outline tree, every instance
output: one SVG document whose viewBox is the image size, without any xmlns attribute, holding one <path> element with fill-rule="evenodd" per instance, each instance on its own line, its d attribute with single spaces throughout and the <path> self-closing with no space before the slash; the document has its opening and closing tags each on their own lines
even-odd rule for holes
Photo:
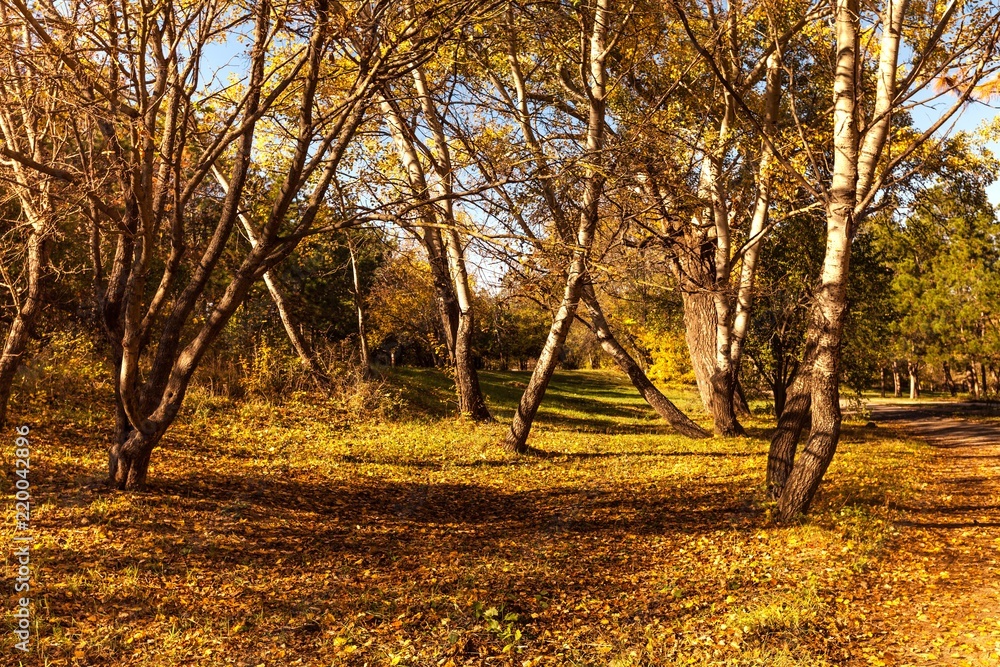
<svg viewBox="0 0 1000 667">
<path fill-rule="evenodd" d="M 438 306 L 442 320 L 454 373 L 460 413 L 480 422 L 493 422 L 481 390 L 472 352 L 472 342 L 475 329 L 472 292 L 454 205 L 455 170 L 453 166 L 449 137 L 445 133 L 442 110 L 431 94 L 427 74 L 421 66 L 413 70 L 413 87 L 402 87 L 392 99 L 383 96 L 380 104 L 402 164 L 410 196 L 424 204 L 419 208 L 420 224 L 405 226 L 424 245 L 433 274 Z M 431 141 L 424 143 L 417 136 L 419 129 L 404 118 L 400 100 L 415 99 L 416 112 L 412 115 L 422 119 Z"/>
<path fill-rule="evenodd" d="M 608 0 L 579 3 L 574 9 L 579 26 L 579 52 L 577 56 L 581 81 L 576 84 L 584 90 L 588 114 L 584 134 L 584 146 L 580 158 L 583 198 L 573 236 L 575 244 L 566 267 L 563 295 L 544 346 L 516 410 L 509 430 L 503 441 L 504 449 L 520 454 L 529 453 L 527 439 L 533 421 L 555 368 L 587 282 L 587 260 L 593 241 L 598 219 L 598 208 L 606 177 L 602 170 L 606 123 L 605 119 L 607 84 L 608 33 L 614 17 Z M 518 52 L 512 52 L 512 70 L 519 68 Z"/>
<path fill-rule="evenodd" d="M 388 80 L 408 73 L 451 33 L 450 27 L 426 31 L 438 16 L 472 16 L 461 2 L 422 5 L 413 18 L 388 1 L 348 7 L 319 0 L 308 5 L 256 3 L 246 8 L 212 0 L 183 5 L 161 4 L 149 11 L 127 4 L 97 7 L 85 2 L 32 6 L 13 0 L 12 6 L 41 48 L 34 49 L 32 66 L 43 72 L 53 63 L 66 67 L 73 76 L 58 92 L 72 112 L 67 124 L 90 120 L 98 133 L 75 133 L 79 163 L 58 172 L 47 170 L 95 204 L 92 225 L 115 247 L 109 262 L 101 242 L 93 243 L 95 279 L 103 324 L 112 348 L 117 408 L 117 436 L 109 451 L 109 477 L 117 489 L 141 489 L 145 484 L 151 453 L 177 415 L 198 363 L 260 277 L 290 254 L 301 239 L 311 233 L 347 149 L 377 91 Z M 235 39 L 237 34 L 250 35 L 245 71 L 237 86 L 201 92 L 206 47 L 215 40 Z M 256 244 L 222 270 L 223 260 L 238 250 L 232 241 L 240 210 L 259 208 L 244 198 L 254 192 L 265 197 Z M 279 148 L 258 162 L 255 145 L 288 130 Z M 224 172 L 228 185 L 220 201 L 213 199 L 212 167 Z M 37 169 L 27 156 L 7 152 L 7 157 Z M 255 163 L 261 187 L 247 188 Z M 343 218 L 326 226 L 335 229 L 351 223 Z"/>
<path fill-rule="evenodd" d="M 714 93 L 706 99 L 693 100 L 710 108 L 712 129 L 695 134 L 692 165 L 697 165 L 697 173 L 685 180 L 697 184 L 690 197 L 695 202 L 689 222 L 677 218 L 666 224 L 671 233 L 663 235 L 676 249 L 672 267 L 683 294 L 687 339 L 704 406 L 713 416 L 716 432 L 727 437 L 744 433 L 737 419 L 734 400 L 750 314 L 760 245 L 772 227 L 768 223 L 772 194 L 773 152 L 781 98 L 781 58 L 787 43 L 809 22 L 822 18 L 824 7 L 809 7 L 785 26 L 778 23 L 790 13 L 767 3 L 746 11 L 730 2 L 725 11 L 712 0 L 694 9 L 686 9 L 679 0 L 672 4 L 685 33 L 710 70 L 707 85 L 714 83 Z M 761 115 L 756 127 L 756 141 L 737 143 L 737 104 L 747 105 L 752 96 L 759 97 Z M 766 23 L 769 36 L 757 49 L 744 41 L 744 34 Z M 655 201 L 664 197 L 664 188 L 654 172 L 646 181 L 650 197 Z M 752 169 L 754 154 L 759 155 L 753 175 L 742 183 L 731 175 L 741 163 L 744 170 Z M 739 207 L 739 187 L 755 189 L 754 204 L 749 207 Z M 746 231 L 742 247 L 737 245 L 736 231 L 741 227 Z M 671 209 L 683 209 L 675 201 L 663 206 L 664 216 Z M 762 95 L 753 95 L 762 78 L 764 82 Z M 741 215 L 747 215 L 749 224 L 739 225 Z"/>
<path fill-rule="evenodd" d="M 849 274 L 851 241 L 882 191 L 901 175 L 896 170 L 959 110 L 986 73 L 997 41 L 997 12 L 955 18 L 956 3 L 949 4 L 940 17 L 908 13 L 908 2 L 887 2 L 877 17 L 882 29 L 878 43 L 874 101 L 868 116 L 861 102 L 866 81 L 861 75 L 866 54 L 861 39 L 861 11 L 856 0 L 837 0 L 834 17 L 835 61 L 832 157 L 829 185 L 809 184 L 809 188 L 822 203 L 826 212 L 826 249 L 818 287 L 815 292 L 802 362 L 769 452 L 767 484 L 778 501 L 779 515 L 784 521 L 807 509 L 836 451 L 841 422 L 839 402 L 840 350 L 847 309 L 847 279 Z M 894 139 L 891 157 L 883 154 L 890 137 L 894 117 L 919 90 L 927 86 L 943 71 L 961 72 L 961 81 L 951 80 L 949 86 L 960 94 L 957 103 L 923 133 Z M 909 72 L 899 81 L 898 59 L 903 42 L 904 16 L 927 21 L 930 36 L 921 46 L 912 49 L 913 59 Z M 809 441 L 801 452 L 797 452 L 797 442 L 811 412 Z M 955 43 L 942 44 L 948 34 Z"/>
<path fill-rule="evenodd" d="M 893 278 L 891 283 L 895 305 L 900 314 L 895 324 L 897 345 L 893 351 L 898 358 L 906 359 L 912 369 L 940 367 L 947 388 L 954 392 L 955 384 L 950 372 L 952 367 L 966 369 L 973 395 L 984 394 L 988 384 L 986 369 L 1000 360 L 1000 316 L 996 305 L 1000 290 L 997 268 L 1000 264 L 1000 226 L 984 189 L 994 179 L 996 164 L 976 164 L 975 156 L 966 156 L 964 173 L 948 176 L 916 195 L 910 214 L 889 230 L 884 243 L 886 254 L 892 257 Z M 915 397 L 917 382 L 911 370 L 911 397 Z M 961 154 L 960 146 L 954 146 L 953 154 Z"/>
<path fill-rule="evenodd" d="M 59 119 L 61 104 L 57 94 L 58 80 L 54 75 L 63 76 L 62 68 L 47 73 L 27 65 L 30 52 L 40 46 L 24 23 L 11 16 L 6 5 L 0 4 L 3 40 L 0 57 L 4 65 L 0 81 L 0 146 L 0 178 L 7 183 L 13 198 L 12 204 L 4 207 L 3 252 L 0 256 L 0 279 L 10 295 L 11 322 L 4 338 L 0 358 L 0 427 L 6 423 L 7 408 L 15 376 L 22 364 L 31 338 L 38 337 L 37 326 L 45 298 L 45 282 L 50 269 L 50 248 L 57 233 L 56 216 L 66 216 L 76 205 L 62 200 L 60 182 L 51 172 L 64 158 L 68 142 L 64 134 L 69 127 Z"/>
<path fill-rule="evenodd" d="M 506 29 L 509 87 L 487 63 L 487 75 L 494 86 L 506 112 L 512 115 L 527 149 L 526 161 L 532 168 L 531 179 L 541 200 L 541 210 L 551 225 L 551 233 L 564 249 L 578 246 L 579 230 L 575 229 L 568 211 L 567 201 L 572 195 L 559 191 L 558 167 L 546 152 L 545 135 L 537 128 L 544 120 L 544 114 L 532 114 L 531 102 L 549 102 L 546 92 L 532 89 L 521 64 L 521 49 L 517 34 L 515 16 L 509 11 Z M 585 324 L 602 348 L 626 374 L 646 401 L 679 432 L 690 437 L 703 438 L 709 435 L 673 405 L 649 379 L 642 368 L 615 335 L 606 316 L 595 286 L 595 275 L 591 268 L 582 280 L 579 296 L 585 306 L 586 318 L 573 308 L 571 315 Z M 581 85 L 564 80 L 568 75 L 560 64 L 558 71 L 563 86 L 569 89 L 569 99 L 557 107 L 574 121 L 587 123 L 589 142 L 594 122 L 601 123 L 601 132 L 609 131 L 604 116 L 606 105 L 600 108 L 601 117 L 595 120 L 594 91 L 581 93 L 587 86 L 586 81 Z M 525 236 L 524 242 L 531 247 L 535 256 L 545 258 L 547 254 L 546 242 L 534 233 L 518 211 L 512 198 L 507 197 L 509 213 L 519 220 L 519 225 Z M 515 426 L 505 444 L 517 452 L 521 430 L 527 438 L 527 429 L 515 419 Z M 593 208 L 594 228 L 590 233 L 592 243 L 602 215 L 599 198 L 588 204 Z M 601 152 L 605 170 L 610 171 L 617 167 L 610 155 L 612 151 L 609 146 L 601 146 Z M 565 297 L 556 310 L 556 325 L 564 310 L 566 302 Z M 584 203 L 588 202 L 588 188 L 593 183 L 584 180 Z M 562 333 L 563 345 L 573 317 L 565 323 L 566 333 Z M 591 60 L 590 67 L 606 67 L 603 63 L 596 64 Z M 530 410 L 530 403 L 525 403 L 526 411 Z M 529 401 L 537 400 L 526 393 Z M 583 179 L 598 177 L 596 173 Z"/>
</svg>

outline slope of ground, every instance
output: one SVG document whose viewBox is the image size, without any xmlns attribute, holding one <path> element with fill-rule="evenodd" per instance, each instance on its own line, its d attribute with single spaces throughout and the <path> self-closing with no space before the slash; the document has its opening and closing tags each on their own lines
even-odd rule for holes
<svg viewBox="0 0 1000 667">
<path fill-rule="evenodd" d="M 35 393 L 14 416 L 32 426 L 34 653 L 24 665 L 438 665 L 868 665 L 890 660 L 897 645 L 875 614 L 895 598 L 888 556 L 901 546 L 889 506 L 914 504 L 927 449 L 885 430 L 848 426 L 813 516 L 799 526 L 775 527 L 761 491 L 768 421 L 753 422 L 747 439 L 691 441 L 669 433 L 618 374 L 595 371 L 558 373 L 532 443 L 560 455 L 545 459 L 511 459 L 496 447 L 506 423 L 481 428 L 447 416 L 447 380 L 430 370 L 397 374 L 380 399 L 399 404 L 398 393 L 426 403 L 425 417 L 390 421 L 360 420 L 333 403 L 294 397 L 276 404 L 254 399 L 238 403 L 194 393 L 184 417 L 154 456 L 148 493 L 110 493 L 103 488 L 110 423 L 101 383 L 74 393 L 66 382 Z M 509 417 L 527 373 L 485 373 L 484 386 L 496 414 Z M 17 664 L 9 617 L 0 641 L 0 656 Z M 13 481 L 11 447 L 5 447 L 0 464 Z M 697 400 L 693 390 L 672 393 L 687 408 Z"/>
</svg>

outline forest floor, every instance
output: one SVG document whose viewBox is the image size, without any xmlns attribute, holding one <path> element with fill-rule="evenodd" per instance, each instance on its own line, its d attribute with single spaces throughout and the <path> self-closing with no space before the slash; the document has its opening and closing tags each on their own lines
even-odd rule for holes
<svg viewBox="0 0 1000 667">
<path fill-rule="evenodd" d="M 9 614 L 0 630 L 0 665 L 265 665 L 403 665 L 447 667 L 490 665 L 754 665 L 765 666 L 997 664 L 997 490 L 994 446 L 928 447 L 911 425 L 869 427 L 850 421 L 811 516 L 791 526 L 775 525 L 762 485 L 770 420 L 766 413 L 747 421 L 748 438 L 693 441 L 670 433 L 619 374 L 602 371 L 559 372 L 551 386 L 530 442 L 555 456 L 515 460 L 496 447 L 527 378 L 527 373 L 483 373 L 483 384 L 499 423 L 481 427 L 454 418 L 448 379 L 430 370 L 401 370 L 347 403 L 300 394 L 279 401 L 231 399 L 193 391 L 183 416 L 154 455 L 147 492 L 118 493 L 105 490 L 106 444 L 112 436 L 103 374 L 76 364 L 66 373 L 89 373 L 89 385 L 71 377 L 21 392 L 14 419 L 32 426 L 32 655 L 16 653 Z M 3 538 L 11 537 L 14 511 L 12 446 L 3 446 L 0 461 L 8 481 Z M 695 391 L 685 388 L 667 392 L 700 421 Z M 8 549 L 4 570 L 12 583 L 15 561 Z"/>
</svg>

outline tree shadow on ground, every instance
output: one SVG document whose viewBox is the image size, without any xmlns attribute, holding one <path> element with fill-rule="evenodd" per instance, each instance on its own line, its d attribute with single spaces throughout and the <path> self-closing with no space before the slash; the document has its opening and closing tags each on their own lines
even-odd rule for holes
<svg viewBox="0 0 1000 667">
<path fill-rule="evenodd" d="M 656 414 L 624 378 L 610 371 L 576 371 L 572 373 L 555 373 L 546 391 L 545 398 L 536 418 L 536 426 L 582 432 L 611 434 L 626 433 L 665 434 L 673 432 L 672 428 Z M 408 402 L 425 415 L 441 418 L 454 415 L 457 408 L 452 382 L 445 374 L 433 369 L 384 369 L 386 379 L 400 389 Z M 480 375 L 481 384 L 494 417 L 501 421 L 510 420 L 531 375 L 528 371 L 482 371 Z"/>
</svg>

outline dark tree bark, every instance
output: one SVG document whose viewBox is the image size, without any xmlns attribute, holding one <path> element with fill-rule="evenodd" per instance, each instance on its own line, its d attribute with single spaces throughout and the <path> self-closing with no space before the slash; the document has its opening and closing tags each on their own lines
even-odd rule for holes
<svg viewBox="0 0 1000 667">
<path fill-rule="evenodd" d="M 777 382 L 772 385 L 773 401 L 773 408 L 774 416 L 778 419 L 780 419 L 784 412 L 787 400 L 787 388 L 783 382 Z"/>
<path fill-rule="evenodd" d="M 946 389 L 953 398 L 957 395 L 957 388 L 952 376 L 949 361 L 942 361 L 942 367 L 943 375 Z"/>
<path fill-rule="evenodd" d="M 734 408 L 739 418 L 750 418 L 752 414 L 742 385 L 737 374 L 734 386 Z"/>
<path fill-rule="evenodd" d="M 816 341 L 807 341 L 804 357 L 795 375 L 789 391 L 782 388 L 780 410 L 777 429 L 770 442 L 766 473 L 766 485 L 769 495 L 775 499 L 779 499 L 793 467 L 798 442 L 810 416 L 812 389 L 810 378 Z M 775 409 L 779 406 L 778 394 L 775 393 Z"/>
<path fill-rule="evenodd" d="M 745 436 L 745 432 L 736 417 L 734 402 L 735 383 L 729 370 L 720 370 L 717 364 L 717 315 L 715 299 L 711 293 L 688 290 L 683 293 L 686 338 L 702 402 L 712 416 L 716 434 L 725 437 Z"/>
<path fill-rule="evenodd" d="M 977 399 L 981 397 L 981 391 L 977 376 L 975 372 L 973 362 L 969 362 L 966 369 L 966 375 L 970 390 L 973 395 L 973 397 Z"/>
</svg>

